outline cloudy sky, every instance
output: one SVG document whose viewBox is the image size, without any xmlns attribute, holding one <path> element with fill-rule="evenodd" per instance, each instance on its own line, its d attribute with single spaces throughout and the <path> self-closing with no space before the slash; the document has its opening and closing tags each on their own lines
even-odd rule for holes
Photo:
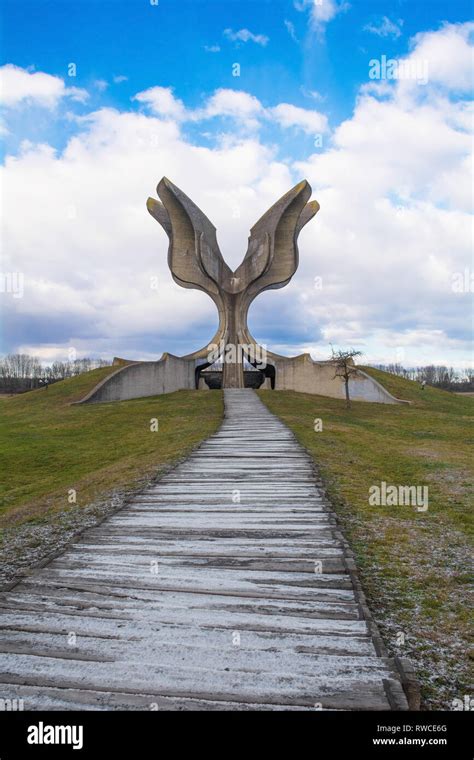
<svg viewBox="0 0 474 760">
<path fill-rule="evenodd" d="M 472 51 L 474 24 L 470 19 L 470 3 L 463 0 L 353 0 L 74 0 L 3 0 L 0 82 L 2 154 L 1 205 L 3 352 L 30 352 L 47 361 L 66 359 L 71 348 L 80 356 L 156 359 L 166 350 L 179 355 L 202 347 L 213 335 L 218 322 L 215 306 L 205 294 L 177 287 L 167 268 L 167 237 L 144 205 L 163 175 L 168 177 L 198 204 L 216 226 L 222 254 L 234 270 L 245 254 L 250 227 L 281 195 L 305 177 L 322 209 L 300 236 L 300 266 L 289 287 L 261 294 L 250 309 L 250 331 L 272 350 L 291 356 L 308 350 L 315 358 L 328 358 L 330 345 L 362 349 L 365 362 L 442 363 L 466 367 L 472 359 Z"/>
</svg>

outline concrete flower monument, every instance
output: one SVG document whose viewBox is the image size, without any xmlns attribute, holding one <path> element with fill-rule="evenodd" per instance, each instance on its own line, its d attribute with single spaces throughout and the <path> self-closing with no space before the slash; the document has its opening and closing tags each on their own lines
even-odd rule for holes
<svg viewBox="0 0 474 760">
<path fill-rule="evenodd" d="M 305 225 L 312 220 L 320 208 L 317 200 L 309 201 L 313 190 L 305 179 L 283 195 L 251 228 L 246 255 L 235 272 L 229 268 L 219 248 L 214 225 L 190 198 L 167 178 L 163 178 L 156 189 L 160 200 L 149 198 L 147 204 L 148 212 L 162 227 L 169 239 L 168 262 L 173 279 L 182 287 L 202 290 L 215 302 L 219 316 L 219 325 L 216 333 L 208 345 L 181 358 L 165 352 L 157 362 L 129 362 L 117 359 L 118 369 L 89 393 L 80 403 L 130 399 L 187 389 L 207 389 L 206 377 L 213 364 L 217 369 L 217 388 L 244 388 L 246 383 L 245 365 L 258 369 L 261 386 L 268 388 L 299 391 L 344 399 L 344 387 L 332 361 L 314 361 L 308 353 L 292 358 L 279 355 L 265 349 L 251 336 L 247 323 L 249 307 L 255 298 L 265 290 L 282 288 L 290 282 L 298 267 L 298 236 Z M 370 376 L 358 369 L 351 379 L 351 397 L 356 400 L 395 403 L 399 402 Z"/>
</svg>

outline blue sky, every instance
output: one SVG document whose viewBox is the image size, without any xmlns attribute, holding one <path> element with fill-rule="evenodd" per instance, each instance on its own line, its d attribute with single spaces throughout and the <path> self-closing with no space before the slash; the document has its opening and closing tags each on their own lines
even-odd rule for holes
<svg viewBox="0 0 474 760">
<path fill-rule="evenodd" d="M 330 344 L 360 346 L 368 361 L 443 362 L 464 366 L 471 360 L 471 264 L 467 232 L 470 212 L 469 119 L 473 75 L 466 58 L 472 43 L 471 2 L 368 0 L 360 2 L 296 0 L 158 0 L 54 0 L 47 2 L 2 0 L 3 168 L 6 218 L 2 231 L 6 257 L 3 270 L 24 275 L 25 291 L 21 298 L 3 292 L 8 325 L 4 331 L 4 351 L 29 350 L 47 361 L 63 357 L 72 346 L 80 355 L 126 354 L 132 358 L 154 358 L 164 350 L 179 353 L 198 348 L 213 336 L 215 309 L 203 294 L 181 291 L 171 281 L 165 262 L 166 241 L 143 210 L 142 202 L 166 173 L 202 206 L 217 227 L 224 256 L 236 267 L 244 254 L 249 227 L 279 196 L 305 175 L 321 205 L 321 213 L 302 235 L 300 270 L 287 290 L 262 296 L 251 312 L 252 332 L 285 355 L 308 350 L 317 358 L 326 358 Z M 428 82 L 369 80 L 369 61 L 380 58 L 426 62 Z M 147 283 L 155 273 L 161 285 L 156 293 Z M 171 323 L 169 305 L 184 304 Z M 317 276 L 324 277 L 321 293 L 313 285 Z M 27 207 L 27 219 L 16 209 Z"/>
<path fill-rule="evenodd" d="M 308 11 L 298 11 L 293 0 L 161 0 L 154 6 L 147 0 L 3 0 L 3 29 L 2 60 L 26 68 L 32 67 L 62 77 L 67 77 L 67 63 L 77 63 L 76 85 L 94 93 L 94 81 L 109 82 L 107 91 L 95 93 L 100 104 L 130 109 L 130 98 L 139 90 L 144 90 L 158 83 L 171 88 L 189 106 L 197 107 L 206 94 L 220 87 L 236 86 L 231 71 L 233 62 L 240 62 L 242 69 L 237 88 L 253 93 L 265 106 L 287 101 L 304 108 L 311 104 L 310 92 L 318 92 L 324 99 L 324 110 L 333 126 L 351 115 L 359 86 L 367 77 L 367 60 L 382 55 L 401 57 L 407 54 L 411 37 L 418 32 L 437 28 L 444 22 L 467 22 L 472 16 L 472 3 L 467 0 L 365 0 L 348 4 L 325 29 L 324 43 L 308 29 Z M 270 38 L 267 44 L 231 42 L 224 34 L 225 29 L 239 30 L 248 28 L 255 34 Z M 382 36 L 369 31 L 367 27 L 380 27 L 384 16 L 400 28 L 400 37 L 389 33 Z M 285 21 L 293 25 L 297 42 L 293 39 Z M 112 78 L 126 75 L 127 81 L 116 84 Z M 216 45 L 220 52 L 205 52 Z"/>
</svg>

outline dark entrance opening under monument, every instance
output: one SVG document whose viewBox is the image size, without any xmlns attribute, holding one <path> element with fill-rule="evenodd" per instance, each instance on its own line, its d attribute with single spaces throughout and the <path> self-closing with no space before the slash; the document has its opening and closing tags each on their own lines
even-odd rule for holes
<svg viewBox="0 0 474 760">
<path fill-rule="evenodd" d="M 274 389 L 275 385 L 275 367 L 268 364 L 264 367 L 253 362 L 245 361 L 243 370 L 244 388 L 258 389 L 264 385 L 266 380 L 269 379 L 270 383 L 266 383 L 265 387 Z M 214 390 L 223 388 L 224 376 L 223 367 L 222 363 L 217 362 L 213 364 L 206 363 L 196 368 L 195 377 L 196 388 L 202 387 L 201 378 L 208 389 Z"/>
<path fill-rule="evenodd" d="M 218 370 L 208 369 L 199 374 L 210 390 L 220 390 L 223 386 L 223 374 L 222 370 Z M 244 387 L 247 388 L 257 389 L 261 387 L 265 380 L 265 375 L 262 371 L 253 369 L 255 370 L 244 370 Z"/>
</svg>

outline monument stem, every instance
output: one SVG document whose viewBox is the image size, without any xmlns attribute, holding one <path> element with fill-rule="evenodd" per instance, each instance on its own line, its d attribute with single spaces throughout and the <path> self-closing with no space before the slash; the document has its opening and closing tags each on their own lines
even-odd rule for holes
<svg viewBox="0 0 474 760">
<path fill-rule="evenodd" d="M 237 301 L 236 295 L 227 295 L 225 300 L 227 328 L 226 344 L 223 358 L 223 369 L 222 388 L 244 388 L 244 358 L 242 348 L 240 342 L 240 322 L 238 314 Z"/>
</svg>

